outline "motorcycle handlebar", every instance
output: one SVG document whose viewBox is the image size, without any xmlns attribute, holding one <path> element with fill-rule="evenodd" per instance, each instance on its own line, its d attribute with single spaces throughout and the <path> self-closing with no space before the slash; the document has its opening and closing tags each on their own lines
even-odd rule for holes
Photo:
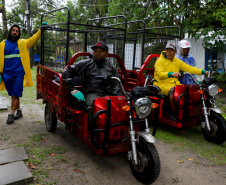
<svg viewBox="0 0 226 185">
<path fill-rule="evenodd" d="M 196 80 L 191 73 L 187 72 L 183 72 L 183 75 L 187 75 L 186 74 L 190 75 L 194 82 L 199 86 L 200 85 Z"/>
<path fill-rule="evenodd" d="M 215 71 L 211 70 L 210 70 L 208 74 L 208 77 L 211 77 L 214 73 L 215 75 Z"/>
<path fill-rule="evenodd" d="M 127 96 L 126 92 L 121 81 L 118 77 L 111 77 L 111 79 L 116 80 L 120 83 L 120 86 L 122 91 L 125 96 Z"/>
<path fill-rule="evenodd" d="M 187 75 L 186 74 L 190 75 L 193 80 L 196 84 L 200 86 L 200 84 L 196 81 L 198 80 L 194 79 L 193 75 L 191 73 L 187 72 L 183 72 L 183 75 Z M 211 77 L 215 72 L 216 71 L 210 70 L 208 74 L 208 77 Z"/>
<path fill-rule="evenodd" d="M 191 73 L 187 72 L 183 72 L 183 75 L 190 75 L 193 81 L 199 86 L 201 85 L 197 82 L 197 81 L 192 75 Z M 209 77 L 211 77 L 215 72 L 216 71 L 211 71 L 213 70 L 209 71 L 208 76 Z"/>
<path fill-rule="evenodd" d="M 118 77 L 113 77 L 106 75 L 102 75 L 104 76 L 95 76 L 96 79 L 109 80 L 111 79 L 114 80 L 118 81 L 120 85 L 122 91 L 125 96 L 127 96 L 126 92 L 121 81 Z"/>
<path fill-rule="evenodd" d="M 148 79 L 149 81 L 150 79 L 151 83 L 156 80 L 153 78 L 153 75 L 145 75 L 145 81 L 144 86 L 147 86 Z"/>
</svg>

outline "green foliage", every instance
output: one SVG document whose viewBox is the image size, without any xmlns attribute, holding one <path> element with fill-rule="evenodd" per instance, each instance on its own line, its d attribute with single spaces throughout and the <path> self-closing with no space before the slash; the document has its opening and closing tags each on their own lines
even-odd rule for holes
<svg viewBox="0 0 226 185">
<path fill-rule="evenodd" d="M 225 4 L 223 1 L 207 0 L 201 1 L 197 0 L 193 1 L 182 0 L 170 1 L 169 2 L 165 10 L 163 6 L 154 12 L 160 13 L 161 11 L 162 17 L 162 21 L 172 24 L 175 22 L 177 25 L 182 27 L 184 32 L 197 39 L 204 36 L 204 48 L 210 47 L 215 47 L 218 49 L 222 49 L 224 45 L 222 41 L 223 37 L 225 38 L 225 34 L 226 30 L 224 29 L 226 25 L 225 10 Z M 209 42 L 219 38 L 219 36 L 221 40 L 214 41 L 216 43 L 210 44 Z M 169 22 L 167 14 L 168 16 L 169 14 L 172 22 Z M 197 34 L 198 31 L 201 34 Z"/>
<path fill-rule="evenodd" d="M 24 29 L 25 31 L 26 26 L 25 25 L 26 18 L 25 17 L 25 13 L 24 13 L 26 9 L 25 2 L 20 1 L 16 1 L 18 2 L 14 4 L 12 9 L 11 8 L 11 12 L 7 12 L 6 17 L 7 17 L 7 21 L 8 25 L 18 24 L 23 32 Z"/>
<path fill-rule="evenodd" d="M 49 11 L 57 8 L 58 7 L 57 5 L 63 0 L 53 0 L 55 1 L 50 0 L 42 1 L 30 0 L 30 11 L 31 15 L 30 15 L 32 23 L 32 29 L 36 29 L 40 27 L 41 23 L 41 14 L 47 11 Z M 25 0 L 14 0 L 14 1 L 11 5 L 11 11 L 6 13 L 7 21 L 8 25 L 17 24 L 21 27 L 21 30 L 25 32 L 25 37 L 26 35 L 26 21 L 25 10 L 27 9 Z"/>
<path fill-rule="evenodd" d="M 69 1 L 68 0 L 67 5 L 72 13 L 72 20 L 75 20 L 76 22 L 85 24 L 87 21 L 89 19 L 101 17 L 105 17 L 107 14 L 108 10 L 108 6 L 109 0 L 78 0 L 76 4 L 74 1 Z"/>
<path fill-rule="evenodd" d="M 220 74 L 216 75 L 216 78 L 218 82 L 222 82 L 226 83 L 226 73 L 218 73 Z"/>
<path fill-rule="evenodd" d="M 149 15 L 151 15 L 153 11 L 154 10 L 158 8 L 158 2 L 156 1 L 149 1 L 145 0 L 145 1 L 136 0 L 132 1 L 124 0 L 117 1 L 119 0 L 112 0 L 109 4 L 108 12 L 108 16 L 121 15 L 125 15 L 127 19 L 127 21 L 144 20 L 146 25 L 146 27 L 151 27 L 156 25 L 159 26 L 159 21 L 153 22 L 153 17 Z M 134 30 L 144 28 L 139 25 L 137 25 L 138 27 Z"/>
<path fill-rule="evenodd" d="M 3 34 L 1 30 L 0 32 L 0 40 L 4 40 L 5 39 Z"/>
<path fill-rule="evenodd" d="M 225 1 L 207 0 L 199 1 L 201 0 L 131 0 L 76 0 L 78 1 L 68 0 L 66 4 L 70 11 L 70 22 L 86 24 L 87 20 L 100 17 L 122 15 L 126 15 L 127 21 L 144 20 L 146 28 L 169 26 L 177 25 L 181 27 L 183 33 L 188 33 L 188 36 L 198 39 L 202 37 L 204 42 L 203 47 L 213 50 L 226 52 L 224 41 L 226 38 L 226 20 Z M 62 7 L 63 0 L 48 0 L 42 1 L 30 0 L 32 30 L 39 28 L 41 23 L 41 14 L 47 11 Z M 15 0 L 11 7 L 11 11 L 7 13 L 7 22 L 9 26 L 15 23 L 20 25 L 22 30 L 22 34 L 21 38 L 27 38 L 26 18 L 25 13 L 26 7 L 25 0 Z M 53 15 L 54 20 L 43 20 L 50 24 L 53 23 L 67 22 L 67 12 L 65 11 L 60 11 Z M 134 24 L 128 24 L 127 29 L 128 33 L 144 27 L 144 23 L 138 22 Z M 63 33 L 55 32 L 49 35 L 50 44 L 54 46 L 55 35 L 59 38 L 64 37 Z M 69 33 L 70 40 L 82 40 L 83 35 L 79 34 Z M 84 30 L 87 28 L 76 26 L 72 29 Z M 39 47 L 37 47 L 35 52 L 40 54 Z M 0 39 L 2 40 L 4 36 L 0 33 Z M 70 51 L 71 56 L 75 51 Z M 56 55 L 53 51 L 50 55 Z M 98 23 L 103 25 L 103 22 Z M 50 56 L 54 58 L 56 56 Z"/>
<path fill-rule="evenodd" d="M 163 0 L 150 0 L 152 1 L 144 0 L 135 0 L 131 1 L 127 0 L 80 0 L 76 1 L 68 0 L 66 5 L 69 9 L 71 14 L 71 22 L 84 23 L 89 19 L 108 16 L 125 15 L 128 21 L 145 20 L 145 27 L 155 27 L 177 25 L 181 27 L 184 33 L 187 33 L 191 36 L 197 39 L 202 36 L 204 36 L 204 48 L 211 47 L 219 49 L 223 48 L 224 44 L 222 41 L 226 36 L 226 29 L 222 29 L 226 27 L 226 14 L 225 7 L 226 3 L 224 1 L 206 0 L 201 1 L 199 0 L 171 0 L 167 1 Z M 37 29 L 40 25 L 41 13 L 58 8 L 60 8 L 62 0 L 50 0 L 42 1 L 30 0 L 32 27 L 33 29 Z M 26 6 L 24 0 L 16 0 L 12 5 L 11 12 L 7 12 L 7 20 L 9 25 L 16 23 L 20 25 L 24 31 L 26 37 L 26 24 L 25 13 Z M 58 13 L 56 21 L 62 20 L 66 23 L 67 16 Z M 141 29 L 143 25 L 141 24 L 135 24 L 135 28 L 128 27 L 132 30 Z M 208 42 L 216 39 L 220 39 L 214 42 L 213 45 Z M 201 34 L 197 34 L 198 31 Z"/>
<path fill-rule="evenodd" d="M 187 33 L 191 36 L 197 39 L 204 35 L 204 48 L 211 47 L 215 48 L 220 49 L 224 48 L 224 44 L 222 40 L 226 38 L 226 30 L 224 29 L 226 25 L 226 19 L 225 2 L 222 1 L 208 0 L 201 1 L 197 0 L 171 0 L 167 1 L 163 0 L 141 1 L 136 0 L 132 1 L 124 0 L 113 0 L 109 4 L 109 11 L 108 15 L 115 15 L 119 14 L 119 12 L 127 17 L 128 21 L 135 20 L 145 20 L 146 26 L 147 27 L 171 26 L 176 24 L 182 28 L 183 33 Z M 212 43 L 209 42 L 214 40 L 219 39 Z M 201 34 L 197 34 L 198 31 Z"/>
</svg>

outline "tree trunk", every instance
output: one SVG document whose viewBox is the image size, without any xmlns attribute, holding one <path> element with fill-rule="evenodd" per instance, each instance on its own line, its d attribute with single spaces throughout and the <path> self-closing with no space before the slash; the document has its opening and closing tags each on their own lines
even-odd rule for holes
<svg viewBox="0 0 226 185">
<path fill-rule="evenodd" d="M 3 6 L 2 14 L 3 28 L 3 34 L 6 39 L 7 37 L 7 22 L 5 12 L 6 14 L 5 9 L 5 0 L 2 0 Z"/>
<path fill-rule="evenodd" d="M 26 0 L 26 10 L 27 24 L 27 38 L 29 39 L 31 36 L 31 31 L 30 16 L 30 0 Z M 33 59 L 33 55 L 31 47 L 29 50 L 30 58 L 30 63 L 32 69 L 33 67 L 34 62 Z"/>
</svg>

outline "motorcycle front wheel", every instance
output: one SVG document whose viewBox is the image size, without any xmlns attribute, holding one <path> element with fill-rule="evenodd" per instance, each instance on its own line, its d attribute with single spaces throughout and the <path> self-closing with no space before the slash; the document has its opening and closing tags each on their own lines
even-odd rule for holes
<svg viewBox="0 0 226 185">
<path fill-rule="evenodd" d="M 202 128 L 202 132 L 205 139 L 206 140 L 210 142 L 212 142 L 218 144 L 222 144 L 226 139 L 226 122 L 224 118 L 219 114 L 212 111 L 211 111 L 209 116 L 210 130 L 209 132 L 206 126 L 206 128 Z"/>
<path fill-rule="evenodd" d="M 139 181 L 144 184 L 150 184 L 156 181 L 160 173 L 160 161 L 158 153 L 154 145 L 155 144 L 149 143 L 142 138 L 140 138 L 138 143 L 137 144 L 137 153 L 138 163 L 139 164 L 135 165 L 132 159 L 130 162 L 130 165 L 131 171 L 135 178 Z"/>
</svg>

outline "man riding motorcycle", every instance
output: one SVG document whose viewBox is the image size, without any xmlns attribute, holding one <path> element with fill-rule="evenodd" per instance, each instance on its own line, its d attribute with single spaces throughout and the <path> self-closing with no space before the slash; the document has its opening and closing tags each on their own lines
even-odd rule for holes
<svg viewBox="0 0 226 185">
<path fill-rule="evenodd" d="M 91 47 L 93 50 L 93 59 L 92 57 L 88 59 L 82 60 L 70 66 L 64 71 L 62 76 L 64 81 L 65 81 L 68 89 L 75 98 L 82 101 L 86 101 L 87 108 L 89 116 L 89 124 L 91 124 L 93 115 L 92 110 L 93 100 L 99 97 L 102 97 L 112 95 L 114 96 L 121 95 L 121 90 L 118 82 L 110 80 L 97 79 L 96 76 L 100 76 L 117 77 L 119 76 L 116 68 L 108 61 L 105 59 L 108 55 L 108 46 L 104 42 L 100 41 Z M 80 76 L 81 80 L 82 92 L 77 90 L 74 86 L 73 77 L 76 77 Z"/>
<path fill-rule="evenodd" d="M 205 74 L 206 76 L 209 72 L 189 65 L 185 63 L 179 59 L 175 57 L 176 51 L 176 45 L 173 43 L 168 43 L 167 45 L 166 43 L 165 51 L 162 52 L 160 56 L 156 62 L 154 67 L 155 67 L 154 77 L 155 81 L 153 84 L 157 86 L 162 90 L 158 93 L 160 93 L 166 96 L 169 96 L 169 98 L 172 114 L 171 112 L 170 118 L 175 121 L 177 121 L 177 117 L 175 104 L 174 99 L 174 87 L 177 85 L 181 85 L 180 81 L 178 79 L 179 76 L 181 76 L 179 72 L 182 71 L 186 72 L 190 72 L 192 74 L 200 75 Z"/>
</svg>

